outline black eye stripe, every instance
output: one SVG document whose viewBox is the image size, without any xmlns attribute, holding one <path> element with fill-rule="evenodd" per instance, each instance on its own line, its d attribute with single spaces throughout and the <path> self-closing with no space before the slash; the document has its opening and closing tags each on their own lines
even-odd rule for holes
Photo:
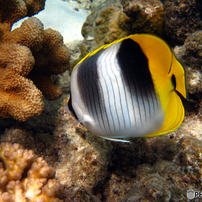
<svg viewBox="0 0 202 202">
<path fill-rule="evenodd" d="M 171 80 L 174 87 L 175 90 L 176 88 L 176 79 L 175 75 L 172 75 Z"/>
</svg>

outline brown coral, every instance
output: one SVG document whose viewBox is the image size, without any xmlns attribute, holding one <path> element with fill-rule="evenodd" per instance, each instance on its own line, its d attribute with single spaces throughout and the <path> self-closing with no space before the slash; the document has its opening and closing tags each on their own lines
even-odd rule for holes
<svg viewBox="0 0 202 202">
<path fill-rule="evenodd" d="M 54 179 L 49 179 L 54 177 L 55 173 L 52 167 L 48 166 L 47 162 L 40 157 L 38 157 L 30 150 L 25 150 L 18 144 L 12 144 L 7 142 L 3 142 L 0 146 L 0 201 L 4 202 L 17 201 L 21 202 L 28 201 L 40 201 L 49 202 L 53 201 L 56 202 L 61 201 L 56 196 L 60 188 L 60 184 L 58 180 Z"/>
<path fill-rule="evenodd" d="M 33 52 L 31 53 L 38 51 L 42 48 L 42 44 L 44 36 L 44 32 L 43 25 L 39 19 L 35 17 L 32 17 L 27 20 L 24 21 L 20 27 L 10 32 L 10 31 L 5 32 L 2 38 L 3 43 L 16 44 L 22 45 L 27 47 Z"/>
<path fill-rule="evenodd" d="M 63 42 L 63 38 L 61 34 L 57 31 L 50 28 L 44 30 L 44 38 L 42 43 L 42 47 L 39 51 L 34 53 L 34 57 L 36 62 L 33 70 L 29 76 L 34 82 L 38 88 L 42 91 L 43 95 L 49 100 L 53 100 L 58 98 L 62 95 L 62 91 L 54 85 L 52 79 L 51 80 L 51 75 L 55 75 L 59 74 L 63 72 L 69 68 L 69 63 L 70 57 L 67 49 Z"/>
<path fill-rule="evenodd" d="M 32 68 L 34 64 L 34 59 L 30 51 L 27 47 L 16 44 L 14 45 L 0 45 L 0 95 L 1 93 L 0 100 L 0 116 L 7 117 L 13 116 L 16 120 L 24 121 L 28 118 L 32 116 L 39 115 L 43 109 L 42 94 L 36 87 L 31 80 L 23 77 L 27 75 Z"/>
<path fill-rule="evenodd" d="M 57 31 L 50 28 L 43 31 L 43 24 L 37 18 L 33 17 L 23 22 L 20 28 L 15 29 L 11 32 L 7 32 L 4 36 L 4 42 L 11 43 L 15 43 L 26 46 L 30 48 L 34 56 L 35 60 L 35 64 L 32 73 L 27 77 L 34 81 L 35 85 L 40 89 L 45 97 L 49 100 L 58 99 L 62 94 L 61 90 L 56 87 L 50 77 L 53 75 L 59 74 L 63 72 L 69 68 L 69 63 L 70 57 L 67 49 L 63 42 L 63 38 L 61 34 Z"/>
<path fill-rule="evenodd" d="M 19 37 L 14 37 L 12 32 L 9 32 L 2 29 L 2 33 L 4 33 L 1 39 L 2 43 L 0 43 L 0 95 L 1 93 L 0 102 L 0 116 L 6 117 L 6 118 L 11 116 L 18 120 L 23 121 L 32 116 L 39 115 L 43 110 L 42 94 L 36 87 L 31 80 L 25 78 L 29 73 L 32 69 L 35 62 L 34 58 L 29 48 L 20 44 L 14 43 L 15 39 Z M 35 37 L 33 34 L 31 40 L 28 34 L 28 38 L 30 39 L 30 44 L 34 44 L 33 43 Z M 23 37 L 21 37 L 21 41 L 25 40 L 25 32 Z M 14 35 L 17 36 L 16 31 Z M 38 22 L 34 21 L 38 24 Z"/>
<path fill-rule="evenodd" d="M 40 114 L 43 110 L 42 93 L 47 99 L 51 100 L 59 98 L 62 94 L 62 91 L 54 85 L 50 75 L 63 73 L 69 66 L 69 55 L 66 47 L 63 43 L 63 39 L 60 33 L 51 29 L 44 30 L 42 24 L 39 19 L 32 17 L 22 23 L 21 27 L 11 31 L 8 30 L 8 26 L 4 24 L 0 24 L 0 48 L 1 46 L 0 55 L 0 92 L 1 96 L 0 101 L 0 116 L 6 117 L 6 118 L 11 116 L 20 121 L 24 121 L 28 118 Z"/>
<path fill-rule="evenodd" d="M 45 2 L 45 0 L 5 0 L 1 1 L 0 2 L 0 23 L 4 23 L 8 24 L 11 29 L 12 24 L 22 18 L 26 16 L 30 16 L 35 14 L 37 13 L 44 8 Z"/>
</svg>

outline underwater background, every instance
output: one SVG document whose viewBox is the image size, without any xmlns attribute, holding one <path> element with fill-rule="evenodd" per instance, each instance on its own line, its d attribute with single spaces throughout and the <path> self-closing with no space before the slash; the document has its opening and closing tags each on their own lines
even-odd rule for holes
<svg viewBox="0 0 202 202">
<path fill-rule="evenodd" d="M 202 108 L 200 100 L 202 91 L 202 19 L 202 2 L 198 0 L 80 0 L 73 1 L 50 0 L 1 0 L 0 5 L 0 141 L 0 201 L 87 201 L 104 202 L 123 201 L 167 201 L 171 202 L 188 201 L 187 190 L 202 191 Z M 196 104 L 186 107 L 185 118 L 181 126 L 173 132 L 166 135 L 149 138 L 133 138 L 130 143 L 114 142 L 103 139 L 91 133 L 80 124 L 71 127 L 74 121 L 66 111 L 65 107 L 68 101 L 70 92 L 70 75 L 73 68 L 87 53 L 115 40 L 136 33 L 147 33 L 156 35 L 164 39 L 171 47 L 178 60 L 182 63 L 186 72 L 187 90 L 191 99 L 197 100 Z M 189 201 L 200 201 L 197 197 Z"/>
</svg>

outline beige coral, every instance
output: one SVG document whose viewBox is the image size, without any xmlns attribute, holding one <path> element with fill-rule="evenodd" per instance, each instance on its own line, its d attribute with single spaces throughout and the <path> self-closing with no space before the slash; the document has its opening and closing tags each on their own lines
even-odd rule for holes
<svg viewBox="0 0 202 202">
<path fill-rule="evenodd" d="M 42 44 L 44 37 L 44 31 L 42 22 L 37 18 L 36 17 L 32 17 L 27 20 L 25 20 L 19 28 L 17 28 L 10 32 L 10 31 L 5 32 L 2 38 L 3 43 L 13 44 L 17 44 L 25 46 L 29 48 L 32 52 L 32 53 L 37 51 L 41 49 L 42 48 Z"/>
<path fill-rule="evenodd" d="M 64 72 L 65 70 L 69 68 L 69 61 L 70 57 L 67 49 L 63 42 L 62 35 L 57 31 L 50 29 L 44 30 L 43 25 L 39 19 L 32 17 L 22 23 L 22 26 L 12 31 L 7 30 L 9 27 L 5 24 L 0 24 L 0 92 L 1 96 L 0 101 L 0 116 L 6 118 L 11 116 L 20 121 L 24 121 L 33 116 L 40 115 L 43 109 L 42 93 L 49 100 L 57 99 L 62 95 L 62 91 L 55 85 L 53 83 L 51 76 Z"/>
<path fill-rule="evenodd" d="M 0 44 L 0 95 L 1 93 L 0 100 L 0 116 L 7 117 L 13 116 L 16 120 L 24 121 L 28 118 L 32 116 L 39 115 L 43 110 L 42 93 L 36 87 L 31 80 L 24 77 L 30 72 L 33 67 L 34 63 L 34 59 L 30 51 L 27 47 L 18 45 L 19 44 L 11 45 L 7 44 L 7 45 Z"/>
<path fill-rule="evenodd" d="M 18 144 L 13 144 L 6 142 L 0 143 L 0 202 L 25 202 L 23 201 L 37 202 L 43 201 L 44 202 L 57 202 L 62 201 L 56 197 L 57 194 L 60 189 L 60 184 L 58 180 L 54 178 L 55 172 L 52 167 L 49 167 L 46 161 L 42 158 L 37 156 L 30 150 L 25 150 Z"/>
<path fill-rule="evenodd" d="M 0 116 L 7 118 L 11 116 L 16 119 L 20 121 L 24 121 L 30 117 L 38 115 L 43 111 L 44 104 L 42 100 L 42 94 L 40 90 L 36 88 L 32 80 L 25 78 L 30 72 L 32 70 L 35 63 L 35 60 L 30 49 L 26 46 L 32 47 L 36 49 L 37 45 L 41 43 L 43 39 L 43 26 L 41 22 L 36 18 L 30 18 L 26 26 L 26 22 L 22 24 L 22 28 L 17 29 L 14 31 L 10 32 L 5 24 L 0 24 L 0 29 L 2 34 L 0 36 L 0 95 Z"/>
<path fill-rule="evenodd" d="M 4 43 L 15 43 L 26 46 L 31 50 L 33 55 L 35 59 L 35 64 L 33 70 L 27 77 L 34 81 L 34 83 L 42 92 L 45 97 L 49 100 L 57 99 L 62 95 L 62 91 L 54 85 L 52 79 L 50 78 L 52 74 L 53 75 L 59 74 L 63 72 L 69 68 L 69 63 L 70 57 L 67 48 L 64 44 L 62 35 L 57 31 L 50 28 L 43 31 L 43 24 L 36 17 L 32 17 L 22 23 L 21 27 L 16 29 L 11 32 L 7 32 L 3 37 Z"/>
<path fill-rule="evenodd" d="M 70 57 L 67 48 L 64 44 L 62 35 L 57 31 L 50 28 L 49 28 L 45 30 L 44 31 L 44 38 L 42 44 L 42 48 L 38 51 L 34 53 L 34 57 L 36 62 L 32 72 L 30 73 L 29 78 L 31 78 L 39 89 L 40 89 L 45 97 L 49 100 L 53 100 L 58 98 L 62 95 L 62 91 L 55 85 L 54 86 L 53 82 L 51 78 L 51 75 L 55 75 L 59 74 L 63 72 L 69 68 L 69 63 Z"/>
</svg>

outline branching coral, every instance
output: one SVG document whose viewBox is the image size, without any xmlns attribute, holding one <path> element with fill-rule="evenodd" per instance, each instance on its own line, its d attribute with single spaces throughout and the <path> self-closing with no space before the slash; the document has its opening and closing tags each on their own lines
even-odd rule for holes
<svg viewBox="0 0 202 202">
<path fill-rule="evenodd" d="M 68 51 L 66 47 L 63 43 L 63 39 L 60 33 L 51 29 L 44 30 L 42 24 L 39 19 L 32 17 L 22 23 L 21 27 L 9 32 L 9 27 L 5 24 L 0 24 L 0 92 L 1 96 L 0 101 L 0 115 L 6 118 L 11 116 L 20 121 L 24 121 L 28 118 L 40 114 L 43 110 L 42 93 L 49 100 L 57 99 L 62 95 L 62 91 L 58 87 L 54 85 L 51 76 L 64 72 L 69 66 L 69 59 L 70 59 Z"/>
<path fill-rule="evenodd" d="M 61 201 L 56 196 L 60 188 L 60 184 L 58 180 L 54 179 L 55 172 L 54 172 L 53 168 L 48 166 L 47 162 L 40 157 L 38 157 L 30 150 L 25 150 L 18 144 L 4 143 L 4 142 L 0 144 L 0 201 L 5 202 L 14 202 L 16 201 L 21 202 L 28 201 L 32 202 L 33 201 L 37 202 L 41 201 L 46 202 L 57 202 Z"/>
</svg>

